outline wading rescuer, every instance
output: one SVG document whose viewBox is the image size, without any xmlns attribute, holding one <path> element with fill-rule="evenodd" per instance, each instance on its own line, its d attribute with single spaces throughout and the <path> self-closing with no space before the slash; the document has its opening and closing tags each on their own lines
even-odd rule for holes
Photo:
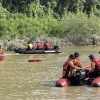
<svg viewBox="0 0 100 100">
<path fill-rule="evenodd" d="M 91 54 L 88 56 L 91 62 L 91 66 L 92 70 L 91 71 L 90 70 L 88 74 L 89 78 L 95 78 L 100 76 L 100 59 L 94 58 L 96 57 L 92 54 Z"/>
<path fill-rule="evenodd" d="M 71 75 L 75 74 L 77 69 L 82 69 L 78 67 L 74 64 L 75 60 L 75 56 L 71 54 L 68 59 L 67 61 L 63 66 L 62 76 L 67 78 L 68 77 L 73 76 Z"/>
</svg>

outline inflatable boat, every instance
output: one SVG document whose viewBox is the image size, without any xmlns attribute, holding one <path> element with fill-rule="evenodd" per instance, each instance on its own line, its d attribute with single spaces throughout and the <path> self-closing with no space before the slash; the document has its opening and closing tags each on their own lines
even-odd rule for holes
<svg viewBox="0 0 100 100">
<path fill-rule="evenodd" d="M 100 76 L 96 78 L 89 78 L 87 81 L 87 85 L 91 86 L 92 87 L 100 87 Z M 87 76 L 87 72 L 91 70 L 91 66 L 89 66 L 85 68 L 86 74 Z"/>
<path fill-rule="evenodd" d="M 96 77 L 98 78 L 93 79 L 90 85 L 92 87 L 100 87 L 100 77 Z"/>
<path fill-rule="evenodd" d="M 73 76 L 69 77 L 65 78 L 67 77 L 63 77 L 56 81 L 56 82 L 55 86 L 58 87 L 62 87 L 75 86 L 79 86 L 87 84 L 86 83 L 85 79 L 84 81 L 85 75 L 85 71 L 81 69 L 79 70 L 77 70 L 75 74 Z"/>
<path fill-rule="evenodd" d="M 4 60 L 5 57 L 4 54 L 0 54 L 0 61 Z"/>
<path fill-rule="evenodd" d="M 43 50 L 45 49 L 37 50 L 28 50 L 21 48 L 15 48 L 14 51 L 15 53 L 26 54 L 46 54 L 53 53 L 51 54 L 58 53 L 62 53 L 62 51 L 58 46 L 57 48 L 54 46 L 55 47 L 49 50 Z"/>
<path fill-rule="evenodd" d="M 88 66 L 86 67 L 82 70 L 77 71 L 74 77 L 73 75 L 72 78 L 65 78 L 63 77 L 56 81 L 56 82 L 55 86 L 58 87 L 62 87 L 75 86 L 88 85 L 91 87 L 100 87 L 100 77 L 94 78 L 90 78 L 86 79 L 87 77 L 87 73 L 91 70 L 91 66 Z"/>
</svg>

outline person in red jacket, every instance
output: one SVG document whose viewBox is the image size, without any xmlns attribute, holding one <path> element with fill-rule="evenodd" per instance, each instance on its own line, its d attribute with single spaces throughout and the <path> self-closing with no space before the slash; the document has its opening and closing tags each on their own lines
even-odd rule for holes
<svg viewBox="0 0 100 100">
<path fill-rule="evenodd" d="M 45 41 L 43 47 L 45 50 L 50 50 L 51 48 L 51 46 L 49 42 L 47 41 Z"/>
<path fill-rule="evenodd" d="M 91 66 L 92 70 L 90 72 L 89 70 L 88 76 L 89 74 L 89 78 L 95 78 L 100 76 L 100 59 L 96 58 L 95 57 L 93 54 L 91 54 L 88 56 L 91 62 Z"/>
<path fill-rule="evenodd" d="M 42 43 L 39 41 L 37 41 L 35 45 L 35 49 L 37 50 L 41 50 L 42 48 Z"/>
</svg>

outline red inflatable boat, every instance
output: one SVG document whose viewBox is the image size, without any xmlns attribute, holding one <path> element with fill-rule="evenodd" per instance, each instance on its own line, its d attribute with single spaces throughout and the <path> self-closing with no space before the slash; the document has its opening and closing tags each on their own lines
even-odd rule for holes
<svg viewBox="0 0 100 100">
<path fill-rule="evenodd" d="M 76 74 L 68 78 L 65 78 L 63 77 L 56 81 L 56 82 L 55 86 L 58 87 L 66 87 L 74 85 L 76 85 L 74 86 L 78 85 L 76 86 L 85 85 L 85 83 L 86 83 L 84 79 L 85 77 L 85 70 L 79 69 L 81 70 L 79 70 L 75 73 Z"/>
<path fill-rule="evenodd" d="M 79 70 L 78 73 L 77 71 L 75 75 L 77 76 L 75 76 L 71 79 L 75 79 L 73 80 L 65 78 L 61 78 L 58 80 L 56 82 L 55 86 L 58 87 L 64 87 L 73 86 L 71 85 L 75 86 L 88 85 L 90 85 L 92 87 L 100 87 L 100 77 L 94 79 L 90 79 L 86 80 L 86 76 L 89 70 L 90 71 L 91 70 L 91 66 L 89 66 L 85 67 L 83 70 Z"/>
<path fill-rule="evenodd" d="M 71 85 L 71 81 L 65 78 L 60 78 L 56 83 L 56 85 L 54 86 L 59 87 L 67 87 Z"/>
<path fill-rule="evenodd" d="M 93 81 L 92 81 L 90 86 L 93 87 L 100 87 L 100 77 L 95 78 Z"/>
<path fill-rule="evenodd" d="M 0 54 L 0 61 L 4 60 L 5 56 L 2 54 Z"/>
</svg>

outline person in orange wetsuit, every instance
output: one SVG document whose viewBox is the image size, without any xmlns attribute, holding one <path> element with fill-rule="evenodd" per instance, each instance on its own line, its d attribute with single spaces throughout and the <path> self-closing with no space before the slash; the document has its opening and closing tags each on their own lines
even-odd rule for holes
<svg viewBox="0 0 100 100">
<path fill-rule="evenodd" d="M 35 49 L 38 50 L 44 49 L 42 47 L 42 43 L 39 41 L 37 41 L 35 45 Z"/>
<path fill-rule="evenodd" d="M 78 68 L 80 67 L 75 66 L 74 61 L 75 63 L 75 56 L 71 54 L 68 59 L 67 61 L 63 66 L 62 76 L 65 77 L 69 77 L 76 73 L 76 70 L 81 68 Z"/>
<path fill-rule="evenodd" d="M 51 46 L 49 42 L 47 41 L 45 41 L 43 46 L 44 50 L 50 50 L 51 48 Z"/>
<path fill-rule="evenodd" d="M 79 53 L 77 52 L 74 53 L 75 59 L 75 64 L 74 62 L 75 66 L 76 66 L 80 68 L 82 68 L 82 63 L 80 59 L 79 58 Z"/>
<path fill-rule="evenodd" d="M 92 54 L 91 54 L 88 56 L 91 62 L 91 66 L 92 70 L 91 69 L 88 73 L 89 78 L 95 78 L 100 76 L 100 59 L 94 58 L 96 57 Z"/>
<path fill-rule="evenodd" d="M 3 49 L 0 44 L 0 54 L 3 54 Z"/>
</svg>

